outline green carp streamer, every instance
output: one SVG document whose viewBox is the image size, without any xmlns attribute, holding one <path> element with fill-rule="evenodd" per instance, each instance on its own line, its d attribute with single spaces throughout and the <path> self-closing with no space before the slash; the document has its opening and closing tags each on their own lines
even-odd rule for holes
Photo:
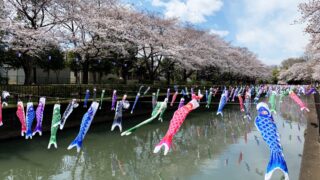
<svg viewBox="0 0 320 180">
<path fill-rule="evenodd" d="M 142 122 L 131 128 L 127 130 L 122 133 L 121 132 L 121 136 L 127 136 L 131 134 L 137 129 L 144 125 L 149 123 L 151 122 L 159 116 L 158 120 L 159 119 L 162 122 L 163 115 L 165 111 L 167 108 L 168 99 L 167 98 L 163 101 L 165 102 L 158 102 L 153 110 L 150 118 Z"/>
<path fill-rule="evenodd" d="M 60 104 L 55 104 L 54 106 L 52 120 L 51 129 L 51 133 L 50 140 L 48 145 L 48 149 L 50 149 L 51 145 L 54 145 L 55 148 L 57 148 L 56 133 L 57 135 L 58 126 L 54 126 L 55 124 L 60 122 L 61 117 L 60 110 Z"/>
</svg>

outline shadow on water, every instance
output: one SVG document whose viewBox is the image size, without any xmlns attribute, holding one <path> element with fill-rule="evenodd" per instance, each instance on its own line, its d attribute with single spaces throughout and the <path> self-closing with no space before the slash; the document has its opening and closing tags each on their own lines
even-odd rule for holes
<svg viewBox="0 0 320 180">
<path fill-rule="evenodd" d="M 46 150 L 49 137 L 48 133 L 41 137 L 36 136 L 31 140 L 20 139 L 0 142 L 0 179 L 135 179 L 224 179 L 263 179 L 264 173 L 269 157 L 268 149 L 254 125 L 254 118 L 256 114 L 254 106 L 251 107 L 253 120 L 249 121 L 239 109 L 239 105 L 227 105 L 224 111 L 224 117 L 216 116 L 213 109 L 202 109 L 192 112 L 187 118 L 180 130 L 174 138 L 171 152 L 166 156 L 159 154 L 153 154 L 153 148 L 166 133 L 173 112 L 166 112 L 165 117 L 166 121 L 162 123 L 157 121 L 140 128 L 128 137 L 121 137 L 118 131 L 110 132 L 111 123 L 93 125 L 85 139 L 82 151 L 77 154 L 75 150 L 69 151 L 65 149 L 78 133 L 77 129 L 57 132 L 58 149 Z M 284 103 L 278 105 L 278 113 L 274 116 L 281 135 L 281 139 L 290 174 L 293 179 L 297 178 L 299 173 L 301 157 L 304 140 L 303 134 L 306 118 L 290 100 L 286 99 Z M 135 121 L 129 120 L 124 120 L 123 125 L 125 129 L 149 117 L 141 117 Z M 275 177 L 280 180 L 281 174 L 277 173 Z"/>
</svg>

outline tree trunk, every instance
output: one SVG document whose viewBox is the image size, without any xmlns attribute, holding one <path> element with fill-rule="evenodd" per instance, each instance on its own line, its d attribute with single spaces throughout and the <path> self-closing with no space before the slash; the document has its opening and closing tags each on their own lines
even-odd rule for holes
<svg viewBox="0 0 320 180">
<path fill-rule="evenodd" d="M 98 80 L 99 84 L 102 84 L 102 79 L 103 73 L 101 72 L 99 72 L 99 75 Z"/>
<path fill-rule="evenodd" d="M 78 72 L 76 69 L 74 72 L 75 79 L 76 77 L 76 82 L 74 83 L 78 84 L 79 83 L 79 79 Z"/>
<path fill-rule="evenodd" d="M 37 84 L 37 76 L 36 67 L 34 67 L 33 70 L 33 83 L 36 84 Z"/>
<path fill-rule="evenodd" d="M 183 73 L 183 77 L 182 78 L 183 82 L 186 82 L 187 77 L 186 74 L 186 70 L 184 68 Z"/>
<path fill-rule="evenodd" d="M 187 80 L 193 73 L 193 71 L 190 71 L 188 74 L 186 69 L 185 68 L 183 71 L 183 81 L 186 82 L 187 82 Z"/>
<path fill-rule="evenodd" d="M 93 84 L 96 84 L 97 81 L 96 72 L 92 72 L 93 80 Z"/>
<path fill-rule="evenodd" d="M 149 76 L 150 84 L 153 84 L 154 82 L 154 75 L 155 77 L 154 73 L 150 72 L 152 73 L 149 73 Z"/>
<path fill-rule="evenodd" d="M 89 62 L 90 61 L 86 60 L 85 61 L 82 65 L 83 69 L 83 73 L 82 82 L 84 84 L 88 84 L 89 74 Z"/>
<path fill-rule="evenodd" d="M 56 74 L 56 83 L 59 84 L 60 83 L 59 80 L 60 75 L 60 71 L 59 70 L 55 72 Z"/>
<path fill-rule="evenodd" d="M 123 79 L 124 84 L 127 84 L 128 74 L 128 69 L 126 67 L 122 67 L 121 73 L 123 74 L 121 74 Z"/>
<path fill-rule="evenodd" d="M 171 74 L 169 70 L 167 70 L 166 73 L 167 84 L 169 87 L 170 84 Z"/>
<path fill-rule="evenodd" d="M 47 83 L 50 83 L 50 70 L 48 70 L 47 73 Z"/>
<path fill-rule="evenodd" d="M 31 79 L 32 73 L 32 67 L 31 66 L 26 65 L 22 67 L 24 68 L 23 69 L 25 74 L 25 79 L 24 84 L 26 85 L 30 85 L 32 82 L 32 77 Z"/>
</svg>

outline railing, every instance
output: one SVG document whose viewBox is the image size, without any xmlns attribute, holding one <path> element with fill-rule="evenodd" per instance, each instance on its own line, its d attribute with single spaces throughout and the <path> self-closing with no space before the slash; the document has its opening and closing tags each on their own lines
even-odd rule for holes
<svg viewBox="0 0 320 180">
<path fill-rule="evenodd" d="M 57 84 L 53 85 L 27 85 L 29 86 L 23 85 L 0 85 L 0 92 L 4 91 L 8 91 L 13 96 L 17 98 L 28 98 L 29 96 L 36 97 L 45 96 L 51 98 L 59 98 L 63 99 L 72 98 L 77 98 L 82 99 L 85 93 L 88 88 L 92 94 L 94 88 L 98 89 L 97 90 L 97 95 L 99 95 L 103 89 L 106 91 L 105 93 L 107 97 L 115 88 L 120 95 L 125 93 L 129 95 L 135 95 L 137 90 L 139 89 L 139 85 L 134 85 L 112 84 L 90 85 L 82 85 L 62 84 Z M 152 90 L 156 89 L 152 86 Z"/>
<path fill-rule="evenodd" d="M 47 98 L 47 101 L 65 100 L 69 100 L 72 98 L 80 99 L 84 99 L 85 94 L 87 89 L 89 89 L 92 98 L 93 89 L 96 88 L 97 92 L 97 98 L 100 98 L 101 91 L 105 89 L 105 98 L 111 98 L 113 90 L 117 90 L 117 95 L 119 97 L 125 94 L 129 96 L 136 96 L 138 90 L 141 85 L 137 83 L 132 85 L 120 84 L 97 84 L 95 85 L 91 84 L 87 85 L 63 84 L 39 85 L 0 85 L 0 93 L 3 91 L 8 91 L 11 95 L 8 102 L 15 104 L 18 99 L 25 101 L 27 101 L 31 98 L 32 101 L 37 102 L 39 97 L 44 96 Z M 168 86 L 166 85 L 149 85 L 145 84 L 141 92 L 142 94 L 149 86 L 150 88 L 148 95 L 152 93 L 157 91 L 159 88 L 161 93 L 166 95 Z M 190 93 L 190 85 L 180 85 L 179 92 L 180 94 L 182 88 L 188 87 Z M 172 94 L 174 91 L 173 84 L 170 87 Z M 204 88 L 204 86 L 199 86 L 200 90 Z M 198 89 L 196 87 L 195 91 Z"/>
<path fill-rule="evenodd" d="M 72 75 L 68 74 L 67 76 L 64 74 L 59 75 L 58 77 L 54 74 L 50 74 L 49 78 L 47 75 L 40 76 L 40 75 L 35 78 L 33 77 L 31 77 L 32 81 L 35 84 L 39 85 L 56 84 L 79 84 L 76 82 L 76 78 Z M 8 84 L 19 85 L 23 85 L 25 80 L 25 76 L 23 75 L 7 75 L 4 73 L 2 73 L 2 81 L 0 81 L 0 84 Z M 106 84 L 115 83 L 119 83 L 120 80 L 116 78 L 108 78 L 104 76 L 99 80 L 99 77 L 96 77 L 96 81 L 97 83 Z M 90 75 L 89 82 L 93 82 L 93 77 L 91 76 Z M 81 78 L 79 75 L 79 79 L 81 82 Z"/>
</svg>

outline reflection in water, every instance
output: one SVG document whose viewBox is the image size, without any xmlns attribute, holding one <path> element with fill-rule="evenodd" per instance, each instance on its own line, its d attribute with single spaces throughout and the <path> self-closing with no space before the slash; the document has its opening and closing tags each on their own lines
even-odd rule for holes
<svg viewBox="0 0 320 180">
<path fill-rule="evenodd" d="M 255 134 L 254 137 L 257 145 L 259 146 L 259 140 L 257 136 Z"/>
<path fill-rule="evenodd" d="M 257 168 L 255 170 L 256 174 L 258 174 L 260 176 L 264 176 L 264 172 L 262 171 Z"/>
<path fill-rule="evenodd" d="M 84 179 L 88 180 L 101 179 L 194 179 L 259 179 L 263 178 L 266 166 L 269 159 L 268 147 L 264 143 L 260 144 L 262 139 L 254 124 L 254 118 L 250 122 L 239 110 L 238 105 L 227 105 L 224 111 L 225 117 L 216 116 L 213 111 L 217 107 L 212 107 L 208 110 L 198 110 L 190 114 L 175 137 L 171 152 L 166 156 L 159 154 L 153 154 L 153 148 L 165 134 L 170 122 L 154 122 L 143 127 L 133 135 L 126 137 L 121 137 L 116 133 L 108 132 L 107 126 L 93 125 L 88 134 L 83 150 L 79 153 L 70 152 L 66 150 L 67 145 L 77 133 L 76 130 L 63 131 L 59 132 L 60 147 L 56 150 L 45 150 L 48 136 L 38 137 L 27 143 L 21 139 L 0 142 L 0 166 L 1 172 L 0 179 Z M 300 163 L 304 140 L 303 135 L 305 127 L 306 117 L 288 97 L 282 104 L 278 104 L 277 114 L 273 115 L 282 136 L 281 141 L 288 166 L 291 179 L 297 178 L 299 173 L 296 169 L 300 169 Z M 130 127 L 138 122 L 125 121 L 124 126 Z M 166 112 L 165 120 L 171 119 L 173 112 Z M 252 117 L 256 116 L 255 108 L 251 107 Z M 274 177 L 282 177 L 278 173 Z M 139 122 L 146 117 L 140 117 Z"/>
<path fill-rule="evenodd" d="M 239 166 L 241 164 L 243 157 L 242 151 L 241 153 L 240 151 L 238 162 Z"/>
<path fill-rule="evenodd" d="M 250 167 L 248 163 L 246 162 L 245 161 L 246 168 L 248 172 L 250 171 Z"/>
</svg>

